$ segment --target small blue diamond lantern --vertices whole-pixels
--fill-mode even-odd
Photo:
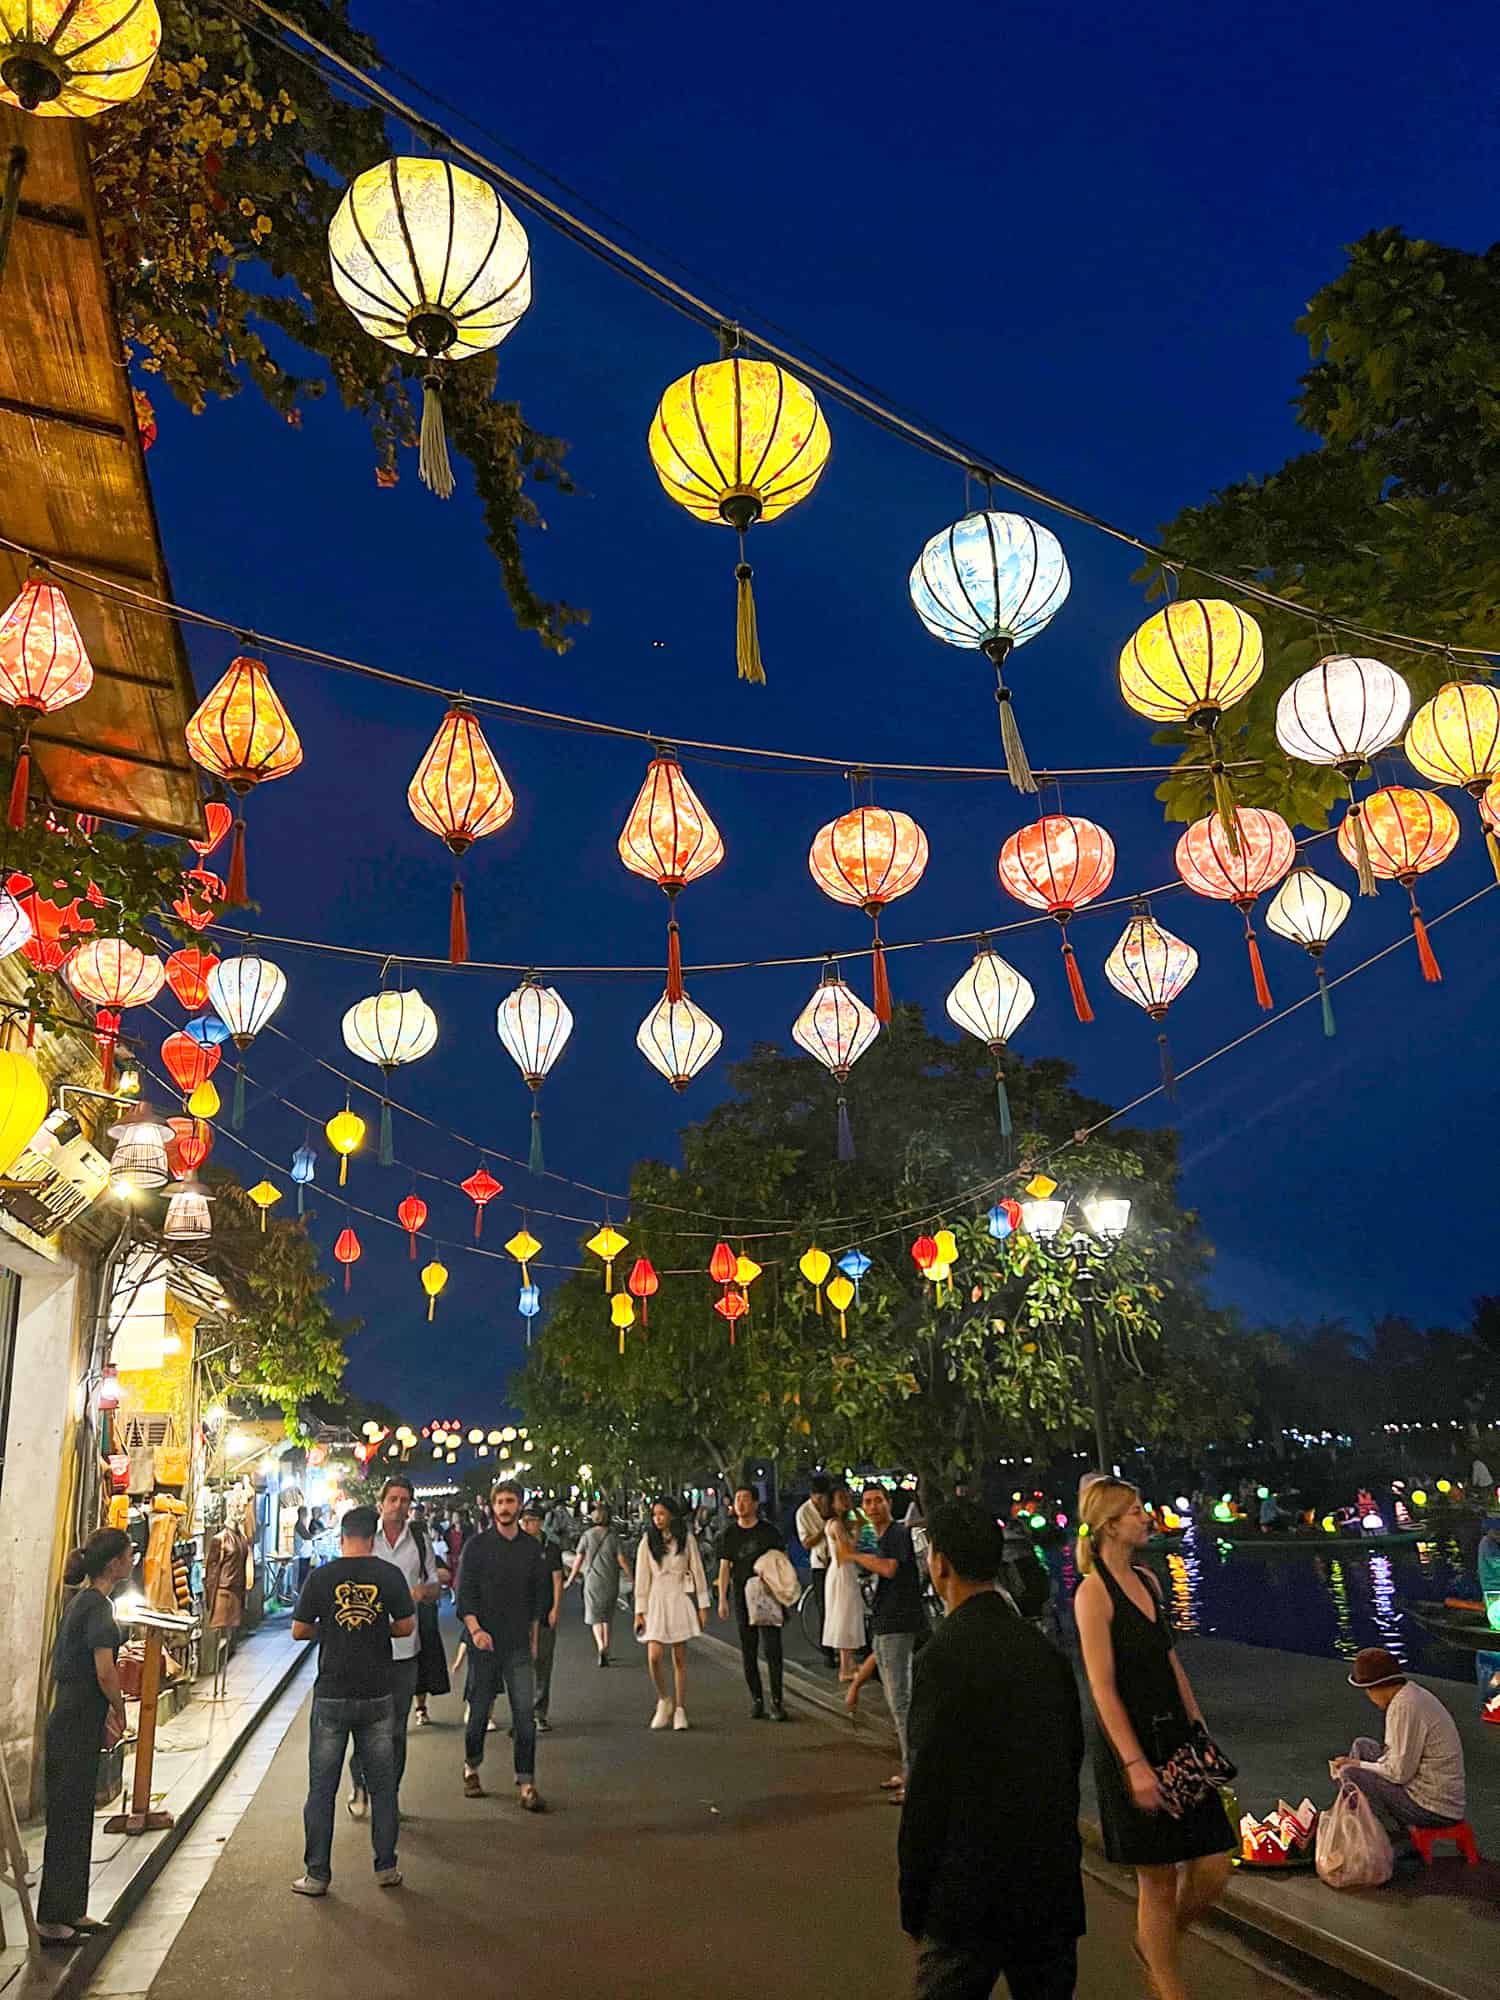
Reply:
[[[852,1249],[844,1254],[838,1261],[838,1268],[855,1286],[855,1304],[859,1303],[859,1290],[860,1282],[871,1266],[871,1261],[867,1255],[856,1249]]]
[[[315,1180],[316,1157],[312,1148],[305,1143],[296,1149],[292,1157],[290,1175],[297,1187],[297,1207],[299,1216],[304,1213],[304,1187]]]

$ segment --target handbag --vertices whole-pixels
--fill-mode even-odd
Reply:
[[[786,1609],[759,1575],[753,1574],[747,1582],[745,1592],[746,1610],[749,1624],[756,1628],[779,1628],[785,1623]]]
[[[1180,1744],[1163,1763],[1153,1765],[1164,1807],[1169,1814],[1179,1818],[1211,1797],[1215,1791],[1231,1783],[1237,1775],[1237,1766],[1227,1758],[1201,1722],[1194,1722],[1186,1741]]]

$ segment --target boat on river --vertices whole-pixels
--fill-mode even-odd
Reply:
[[[1421,1530],[1400,1530],[1381,1533],[1328,1533],[1320,1530],[1264,1535],[1254,1531],[1227,1532],[1228,1524],[1199,1522],[1199,1534],[1213,1533],[1218,1540],[1240,1551],[1264,1553],[1293,1552],[1308,1554],[1406,1550],[1433,1538]]]
[[[1459,1650],[1500,1652],[1500,1631],[1490,1624],[1484,1605],[1476,1600],[1451,1598],[1441,1601],[1420,1601],[1408,1607],[1410,1615],[1423,1630],[1443,1643]]]

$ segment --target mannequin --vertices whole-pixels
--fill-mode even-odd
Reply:
[[[224,1525],[207,1539],[204,1560],[204,1630],[212,1635],[213,1685],[211,1699],[219,1699],[225,1691],[228,1655],[233,1633],[242,1622],[248,1585],[249,1565],[253,1559],[250,1541],[231,1519],[226,1518]]]

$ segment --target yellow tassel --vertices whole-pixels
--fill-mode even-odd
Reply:
[[[622,1325],[619,1332],[619,1354],[622,1358],[625,1353],[625,1331]]]
[[[429,1300],[427,1318],[429,1322],[433,1321],[435,1310],[435,1296],[429,1296]]]
[[[612,1260],[606,1260],[604,1275],[604,1289],[607,1296],[612,1293]]]
[[[815,1308],[820,1317],[823,1311],[822,1295],[821,1290],[815,1289]]]
[[[339,1179],[339,1186],[345,1186],[347,1181],[348,1159],[348,1154],[341,1154],[341,1159]]]
[[[1225,832],[1230,851],[1237,858],[1240,853],[1240,844],[1235,813],[1235,806],[1231,788],[1222,764],[1215,760],[1212,772],[1213,795],[1215,808]]]
[[[839,1316],[839,1329],[841,1341],[847,1339],[847,1332],[846,1315],[842,1310]]]
[[[743,560],[736,565],[737,591],[737,665],[739,678],[755,684],[765,684],[766,678],[760,650],[755,606],[753,594],[751,566]]]
[[[1500,881],[1500,841],[1493,830],[1487,830],[1486,835],[1486,846],[1497,881]]]

